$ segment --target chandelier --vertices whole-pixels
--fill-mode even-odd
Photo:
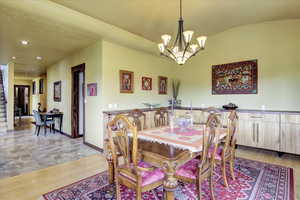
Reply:
[[[182,65],[190,58],[198,53],[199,51],[204,50],[205,44],[207,37],[205,36],[201,36],[197,38],[198,44],[192,44],[192,39],[194,32],[190,30],[184,31],[183,21],[182,14],[182,0],[180,0],[180,17],[178,23],[179,21],[178,32],[176,38],[172,46],[171,44],[170,46],[171,36],[167,34],[162,35],[161,37],[163,42],[159,44],[158,45],[159,50],[161,55],[165,56],[174,60],[177,64]]]

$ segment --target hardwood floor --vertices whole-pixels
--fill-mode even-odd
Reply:
[[[37,200],[43,194],[60,187],[64,186],[100,172],[106,170],[107,166],[105,158],[102,154],[86,157],[81,159],[39,170],[13,177],[0,180],[0,200]],[[237,150],[237,156],[269,163],[272,163],[291,167],[295,169],[296,193],[296,199],[300,199],[300,178],[296,177],[300,175],[300,156],[297,156],[285,154],[283,157],[279,158],[275,152],[246,148],[242,147]]]

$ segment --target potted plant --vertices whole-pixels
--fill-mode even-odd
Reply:
[[[173,107],[174,105],[176,107],[181,106],[181,100],[176,99],[178,98],[178,97],[180,85],[180,83],[181,85],[180,80],[176,80],[176,79],[172,81],[172,93],[173,97],[170,101],[169,99],[169,104],[172,105],[172,99],[173,101]]]

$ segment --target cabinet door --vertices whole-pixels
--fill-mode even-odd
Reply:
[[[279,122],[275,122],[264,120],[263,120],[259,122],[256,122],[255,127],[256,130],[255,130],[257,141],[257,147],[265,149],[273,150],[278,151],[280,150],[280,137],[279,139],[280,133],[280,127]]]
[[[280,151],[290,153],[296,154],[300,154],[300,124],[294,123],[282,123],[281,126],[281,142]]]
[[[255,135],[255,129],[254,124],[255,126],[255,121],[247,120],[239,120],[239,126],[238,131],[236,136],[237,138],[237,144],[246,146],[255,147],[257,146]]]

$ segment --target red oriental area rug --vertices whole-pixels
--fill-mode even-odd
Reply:
[[[295,200],[294,183],[294,178],[293,169],[281,166],[249,160],[241,158],[237,158],[235,164],[235,172],[236,180],[234,181],[230,178],[229,179],[229,188],[224,187],[220,168],[216,167],[216,173],[214,177],[216,199],[221,200]],[[115,200],[115,186],[108,184],[108,176],[107,172],[101,173],[53,191],[43,195],[43,200]],[[186,184],[180,182],[175,194],[177,200],[192,200],[197,199],[195,192],[196,188],[194,184]],[[164,199],[163,187],[162,186],[151,191],[143,193],[143,200],[160,200]],[[122,199],[127,200],[135,200],[135,191],[134,191],[123,186],[121,188]],[[209,184],[205,180],[202,184],[202,200],[209,200]],[[230,176],[229,169],[228,170],[228,178]]]

